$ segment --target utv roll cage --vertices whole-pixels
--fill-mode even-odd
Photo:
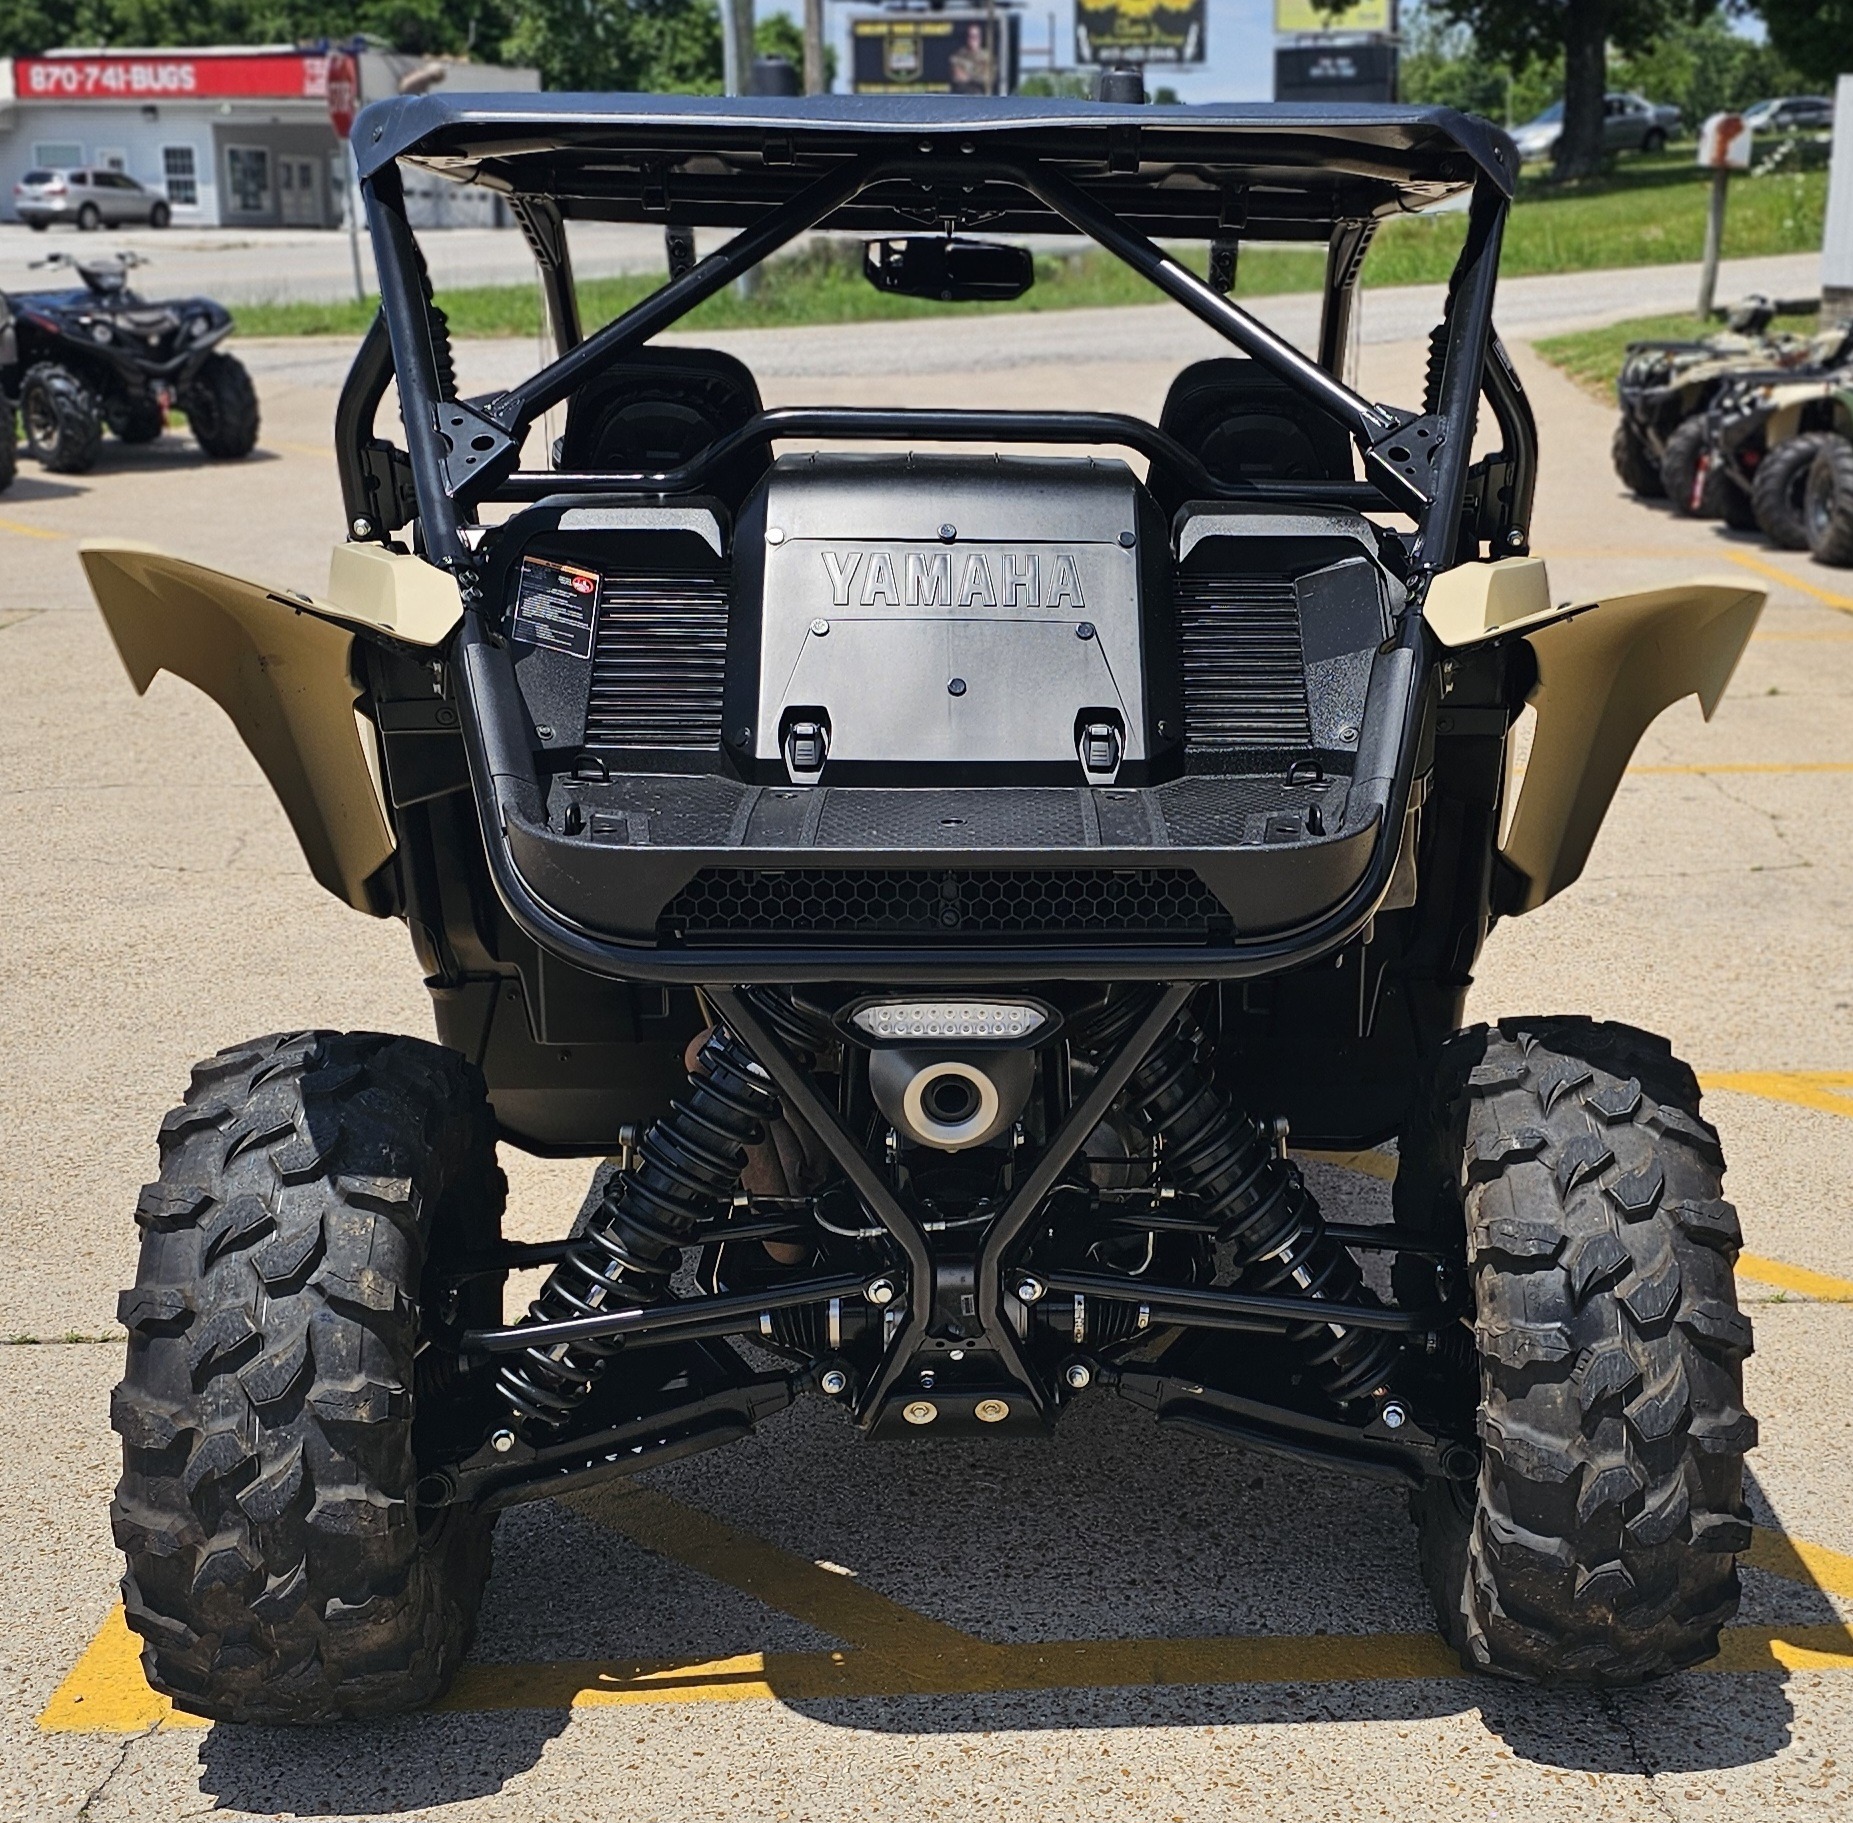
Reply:
[[[691,499],[740,456],[786,438],[1117,444],[1150,458],[1198,501],[1404,516],[1414,528],[1392,544],[1407,592],[1374,673],[1343,838],[1243,860],[1256,908],[1224,943],[1188,951],[1194,979],[1246,978],[1333,950],[1364,930],[1390,882],[1403,829],[1432,655],[1420,611],[1428,581],[1463,560],[1525,555],[1537,456],[1531,410],[1492,324],[1493,289],[1517,161],[1511,142],[1493,127],[1446,109],[1124,105],[1031,100],[737,99],[556,94],[519,98],[413,97],[370,107],[353,134],[383,299],[339,402],[336,447],[350,536],[383,544],[414,523],[418,553],[456,577],[464,610],[451,668],[496,891],[532,940],[594,974],[661,982],[751,983],[841,978],[842,956],[775,946],[678,954],[631,936],[650,907],[615,935],[590,909],[618,902],[662,855],[572,853],[590,882],[574,902],[547,819],[509,655],[492,625],[478,517],[485,507]],[[1082,234],[1125,262],[1348,435],[1361,457],[1361,479],[1227,480],[1158,426],[1116,413],[818,408],[762,409],[678,467],[522,470],[519,453],[534,422],[803,232],[951,234],[981,228],[998,234]],[[457,398],[400,179],[401,164],[504,195],[534,250],[555,358],[523,382],[485,397]],[[1343,379],[1360,268],[1382,220],[1465,198],[1467,225],[1417,407],[1373,403]],[[583,333],[564,226],[570,220],[736,228],[732,239],[603,327]],[[1161,943],[984,951],[918,943],[856,952],[857,979],[1178,978],[1179,948]],[[1242,242],[1322,243],[1328,251],[1317,358],[1309,357],[1228,295]],[[777,868],[789,853],[708,848],[701,866]],[[375,414],[395,382],[407,438],[403,452],[376,433]],[[1211,280],[1196,276],[1153,237],[1209,242]],[[1101,843],[1083,857],[1096,867],[1152,866],[1154,855]],[[1214,845],[1163,854],[1217,886]],[[1037,859],[1022,849],[961,855],[962,865],[1023,868]],[[1500,448],[1473,459],[1480,397],[1490,403]]]

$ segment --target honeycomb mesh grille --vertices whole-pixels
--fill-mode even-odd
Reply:
[[[728,591],[725,579],[713,573],[603,576],[600,587],[594,667],[585,729],[588,748],[647,749],[714,748],[719,746],[728,627]]]
[[[1291,581],[1215,574],[1178,576],[1176,590],[1187,749],[1203,751],[1311,746],[1311,732],[1297,594]]]
[[[1038,941],[1206,941],[1229,930],[1228,913],[1191,870],[801,870],[771,871],[705,869],[663,910],[660,933],[698,943],[764,939],[834,942],[890,940],[899,937],[1032,938]]]

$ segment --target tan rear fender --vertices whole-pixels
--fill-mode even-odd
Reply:
[[[196,686],[226,712],[283,806],[315,879],[348,905],[378,915],[383,905],[373,878],[394,852],[396,842],[384,807],[373,740],[356,713],[352,653],[356,628],[367,628],[411,644],[436,645],[456,623],[461,607],[451,578],[422,561],[368,547],[336,546],[328,602],[272,588],[125,541],[86,541],[79,554],[103,617],[138,694],[164,669]]]
[[[1642,734],[1665,708],[1695,693],[1707,721],[1716,710],[1768,597],[1734,577],[1711,577],[1579,603],[1552,603],[1543,561],[1526,557],[1485,565],[1464,565],[1435,579],[1424,614],[1442,645],[1457,648],[1521,634],[1536,654],[1539,676],[1529,700],[1536,713],[1533,740],[1502,854],[1522,879],[1517,911],[1536,909],[1579,878],[1617,787]]]

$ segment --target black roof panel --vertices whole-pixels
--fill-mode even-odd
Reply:
[[[653,94],[456,94],[399,98],[365,109],[352,133],[363,176],[400,157],[443,176],[511,192],[556,196],[569,217],[731,226],[749,222],[846,157],[891,159],[894,174],[821,225],[867,232],[896,232],[930,223],[937,205],[907,167],[937,160],[934,195],[956,194],[969,222],[1008,232],[1065,232],[1066,224],[996,171],[999,166],[1044,161],[1112,207],[1128,225],[1150,232],[1209,234],[1236,209],[1241,230],[1254,237],[1324,239],[1333,222],[1396,214],[1442,202],[1484,180],[1509,195],[1518,161],[1508,136],[1485,121],[1441,108],[1299,104],[1132,105],[1035,98],[898,97],[724,98]],[[944,164],[967,157],[992,171],[969,188],[946,176]]]

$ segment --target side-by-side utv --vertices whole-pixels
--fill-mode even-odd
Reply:
[[[188,1710],[227,1719],[315,1721],[425,1702],[467,1652],[500,1510],[725,1444],[809,1397],[838,1402],[871,1443],[1041,1435],[1077,1400],[1119,1395],[1165,1423],[1406,1486],[1439,1623],[1469,1666],[1528,1679],[1628,1683],[1706,1658],[1739,1597],[1748,1330],[1732,1289],[1738,1226],[1693,1074],[1659,1037],[1570,1015],[1460,1028],[1487,932],[1575,882],[1638,736],[1676,698],[1716,706],[1764,601],[1736,578],[1562,603],[1528,548],[1537,436],[1492,313],[1516,153],[1497,129],[1442,109],[550,95],[403,98],[368,110],[354,132],[383,295],[336,418],[347,532],[317,599],[121,543],[87,547],[88,575],[135,684],[168,669],[221,703],[278,792],[316,879],[362,915],[403,920],[433,999],[438,1040],[309,1030],[250,1040],[205,1061],[161,1133],[113,1418],[126,1454],[113,1520],[150,1680]],[[1008,296],[1034,279],[1023,235],[1087,235],[1229,343],[1178,375],[1157,424],[1103,410],[767,408],[738,358],[655,339],[698,304],[809,229],[865,236],[872,282],[941,301]],[[558,355],[508,390],[464,398],[404,206],[404,168],[498,192],[532,242]],[[1344,378],[1358,271],[1378,222],[1465,198],[1464,241],[1419,398],[1377,403]],[[722,246],[602,328],[581,325],[565,229],[586,220],[734,230]],[[624,1162],[570,1234],[520,1246],[501,1237],[500,1145]],[[1226,295],[1243,239],[1326,246],[1324,324],[1303,353]],[[1325,1221],[1291,1152],[1401,1139],[1392,1222]],[[525,1314],[503,1309],[504,1275],[542,1263],[552,1274]],[[1521,776],[1512,734],[1535,711]]]

